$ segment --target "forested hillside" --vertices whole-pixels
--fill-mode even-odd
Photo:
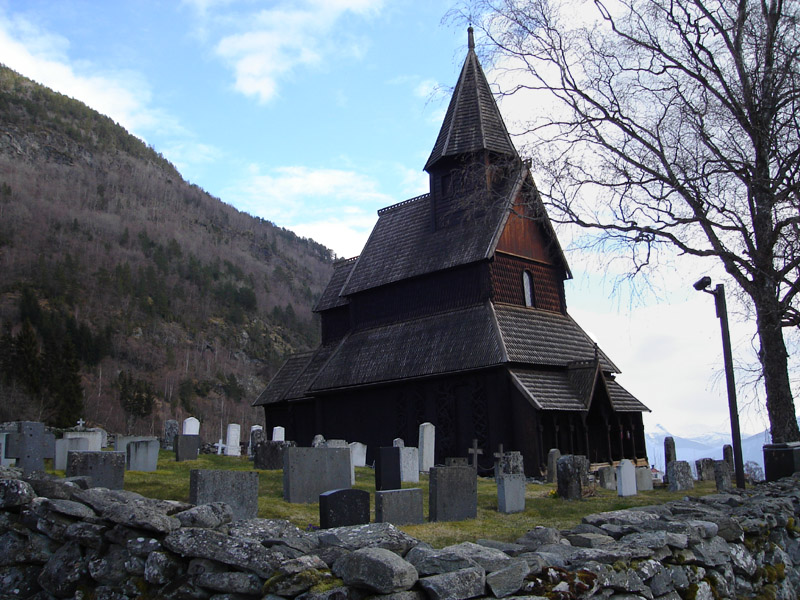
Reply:
[[[72,425],[79,417],[113,431],[160,432],[164,418],[200,417],[209,442],[214,440],[222,424],[238,421],[246,432],[262,415],[249,406],[287,354],[316,345],[319,327],[310,310],[330,277],[332,252],[318,243],[241,212],[187,182],[166,159],[105,116],[0,66],[0,391],[0,420],[41,419],[58,426]]]

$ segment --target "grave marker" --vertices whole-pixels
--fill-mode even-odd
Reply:
[[[142,441],[157,440],[157,438],[152,436],[129,436],[117,435],[114,442],[114,450],[119,452],[126,453],[126,449],[128,444],[135,441]]]
[[[546,483],[556,483],[557,479],[557,465],[558,461],[561,457],[561,452],[557,447],[549,450],[547,458],[547,468]]]
[[[17,423],[17,431],[8,433],[6,437],[5,458],[16,458],[16,467],[21,469],[24,475],[44,471],[44,458],[55,458],[55,438],[53,434],[46,431],[43,423],[37,422],[24,421]]]
[[[635,469],[636,487],[638,492],[647,491],[653,491],[653,478],[652,473],[649,467],[636,467]]]
[[[126,451],[126,468],[131,471],[153,472],[157,470],[158,457],[160,444],[157,438],[151,438],[127,442]]]
[[[714,466],[714,471],[716,487],[717,491],[722,492],[730,492],[733,488],[733,472],[726,460],[722,460],[720,461],[715,461]]]
[[[569,500],[580,500],[582,497],[583,481],[583,472],[584,464],[580,457],[575,455],[564,455],[559,458],[556,464],[557,492],[559,497]]]
[[[697,476],[698,481],[714,481],[714,460],[710,458],[702,458],[695,461]]]
[[[366,524],[370,522],[370,506],[369,491],[355,489],[338,489],[326,491],[319,495],[320,528],[325,529],[336,527]]]
[[[393,441],[392,445],[395,447],[399,447],[401,448],[405,447],[404,439],[400,438],[395,438]]]
[[[199,435],[200,422],[197,418],[193,417],[187,417],[183,422],[182,431],[183,435]]]
[[[96,431],[63,431],[63,438],[67,439],[76,438],[85,438],[88,442],[88,451],[100,452],[103,448],[102,439],[102,432],[98,430]]]
[[[454,467],[432,467],[430,471],[429,492],[429,521],[457,521],[476,518],[477,514],[477,478],[475,470],[469,466],[458,466]]]
[[[366,462],[367,447],[365,444],[358,442],[351,442],[349,445],[351,451],[352,461],[354,467],[366,467]]]
[[[164,437],[162,441],[162,448],[166,450],[173,450],[174,437],[180,433],[178,421],[173,419],[169,419],[165,421],[164,428]]]
[[[428,422],[419,425],[419,439],[418,443],[419,455],[419,471],[427,474],[434,465],[435,459],[435,426]]]
[[[495,464],[495,476],[506,474],[519,474],[524,475],[524,461],[521,452],[517,451],[511,451],[509,452],[503,452],[499,459],[498,458]]]
[[[609,490],[617,490],[616,468],[610,466],[600,467],[597,473],[598,484],[601,488]]]
[[[85,452],[67,452],[67,464],[65,472],[66,477],[86,476],[90,478],[91,487],[102,487],[114,490],[123,490],[126,455],[121,452],[87,451]]]
[[[64,438],[55,440],[54,470],[66,471],[67,455],[69,451],[82,452],[88,451],[89,445],[88,439],[82,438]]]
[[[272,441],[285,441],[285,428],[281,426],[274,426],[272,432]]]
[[[401,489],[400,461],[400,447],[379,447],[375,467],[375,489],[379,491]]]
[[[723,460],[728,463],[730,469],[733,473],[735,471],[734,454],[732,445],[726,443],[723,447]]]
[[[422,488],[408,488],[404,489],[380,491],[375,491],[375,521],[391,523],[395,525],[418,524],[424,522]]]
[[[511,474],[501,473],[496,477],[498,500],[498,511],[505,514],[521,512],[525,510],[525,502],[526,480],[524,474]]]
[[[470,466],[467,457],[446,457],[445,460],[445,466],[450,467],[461,466],[465,467]]]
[[[190,489],[189,502],[196,505],[223,502],[231,506],[234,520],[257,518],[258,506],[258,473],[254,471],[210,470],[191,469],[190,474]]]
[[[229,424],[227,428],[225,451],[225,456],[241,456],[240,433],[240,424]]]
[[[173,444],[175,452],[176,461],[180,462],[188,460],[196,460],[198,456],[200,444],[200,435],[184,435],[180,434],[175,436]]]
[[[472,447],[467,451],[472,457],[472,465],[477,474],[478,466],[478,456],[483,454],[483,450],[478,448],[478,440],[473,438]]]
[[[414,447],[406,447],[398,447],[400,451],[400,474],[401,482],[411,482],[415,483],[419,482],[419,455],[418,448]]]
[[[277,470],[283,468],[283,455],[285,448],[297,446],[293,441],[288,442],[284,441],[264,441],[256,446],[254,453],[254,468],[262,470]]]
[[[351,484],[351,464],[349,448],[314,448],[286,447],[283,453],[283,499],[292,503],[310,503],[317,502],[321,493],[331,490],[349,488]]]
[[[667,464],[666,475],[668,479],[668,487],[669,491],[676,491],[689,490],[694,488],[693,480],[690,466],[687,461],[673,461]]]
[[[253,456],[255,447],[257,444],[263,441],[266,441],[266,435],[263,429],[259,424],[251,426],[249,441],[248,446],[248,456]]]
[[[632,461],[626,459],[622,459],[616,468],[617,494],[621,497],[633,496],[637,494],[637,484],[635,466]]]
[[[6,458],[5,450],[6,446],[6,440],[9,432],[0,432],[0,466],[6,467],[14,465],[16,459],[10,458]]]

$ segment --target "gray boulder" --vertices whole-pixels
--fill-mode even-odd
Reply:
[[[406,554],[405,560],[412,564],[417,570],[420,576],[426,576],[440,574],[472,567],[480,567],[478,563],[463,554],[446,549],[436,550],[423,545],[418,545]]]
[[[260,596],[263,583],[262,579],[253,574],[238,572],[230,572],[212,573],[211,572],[198,575],[195,581],[199,586],[213,590],[235,594],[242,594],[256,596]]]
[[[322,546],[338,546],[353,551],[363,548],[371,547],[388,549],[402,556],[420,542],[389,523],[372,523],[370,524],[333,528],[319,532],[319,541]]]
[[[32,486],[28,483],[19,479],[0,479],[0,508],[8,508],[20,506],[28,504],[32,501],[36,494]]]
[[[74,542],[67,542],[52,555],[45,565],[38,577],[38,582],[45,591],[59,598],[68,598],[73,596],[79,584],[87,579],[87,561],[80,546]]]
[[[517,559],[508,566],[503,569],[490,573],[486,575],[486,584],[489,588],[494,596],[498,598],[502,598],[514,594],[521,589],[525,578],[530,572],[530,568],[525,560]]]
[[[503,552],[499,550],[480,545],[470,542],[463,542],[463,543],[446,547],[443,550],[449,551],[473,561],[486,572],[489,573],[506,568],[513,562],[513,559]]]
[[[123,504],[113,504],[102,511],[102,518],[129,527],[162,533],[167,533],[179,528],[181,524],[179,520],[145,503],[134,502]]]
[[[408,590],[418,581],[418,573],[414,566],[400,557],[394,552],[385,548],[373,547],[359,549],[339,559],[334,565],[333,570],[346,584],[381,594],[387,594]]]
[[[478,567],[474,567],[419,579],[419,584],[425,591],[430,600],[463,600],[484,595],[485,587],[485,571]]]
[[[183,527],[202,527],[214,529],[224,524],[230,523],[233,519],[233,512],[231,507],[226,503],[218,502],[199,505],[176,514],[175,517]]]
[[[161,551],[152,551],[146,558],[143,575],[145,580],[149,583],[159,585],[164,585],[175,579],[180,573],[182,569],[181,563],[173,556],[168,553]]]

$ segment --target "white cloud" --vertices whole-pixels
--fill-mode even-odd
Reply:
[[[332,57],[361,56],[365,52],[363,41],[348,35],[337,35],[335,25],[344,15],[353,14],[366,18],[377,13],[382,7],[382,0],[306,0],[302,2],[287,3],[257,12],[240,14],[232,26],[234,31],[222,37],[216,45],[216,53],[222,57],[234,72],[236,90],[265,104],[278,93],[279,82],[300,68],[317,66]],[[204,13],[211,13],[210,3],[200,1]]]

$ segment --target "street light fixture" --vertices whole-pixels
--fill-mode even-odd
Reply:
[[[736,483],[737,487],[744,489],[745,485],[738,411],[729,328],[728,323],[726,302],[723,284],[717,284],[713,290],[708,289],[711,284],[710,276],[705,276],[693,284],[695,289],[713,295],[715,299],[716,312],[721,324],[724,359],[725,366],[733,448]]]

